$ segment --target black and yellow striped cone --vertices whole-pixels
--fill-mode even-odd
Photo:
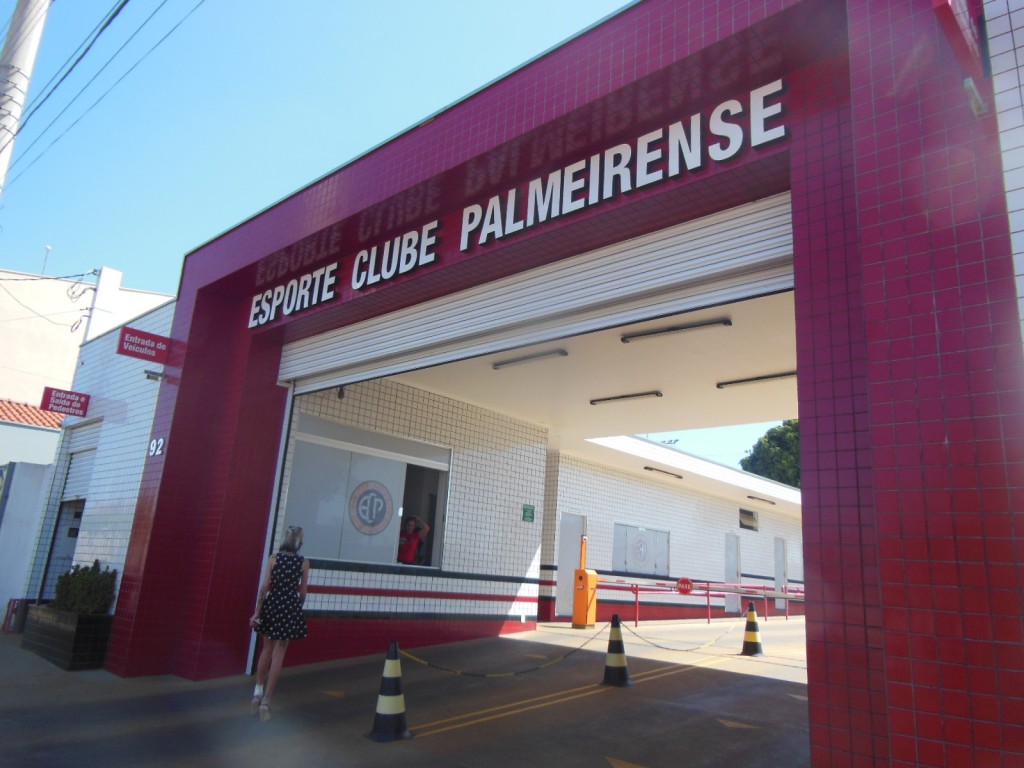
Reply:
[[[372,740],[382,742],[411,738],[412,734],[407,730],[404,695],[402,691],[401,670],[397,641],[390,644],[386,657],[372,732],[369,735]]]
[[[621,630],[620,618],[616,613],[612,618],[608,649],[603,685],[623,687],[631,685],[628,670]]]
[[[752,600],[748,605],[748,611],[742,651],[740,655],[753,656],[758,656],[763,654],[756,611]]]

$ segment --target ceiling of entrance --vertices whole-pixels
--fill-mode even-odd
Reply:
[[[654,433],[788,419],[797,416],[796,377],[792,374],[796,371],[795,327],[792,291],[539,344],[394,376],[400,382],[549,428],[551,446],[573,454],[598,458],[603,463],[622,463],[609,457],[609,450],[587,442],[588,438]]]

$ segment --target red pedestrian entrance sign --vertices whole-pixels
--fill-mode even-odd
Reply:
[[[45,387],[42,402],[40,408],[44,410],[80,417],[86,417],[90,398],[88,394]]]

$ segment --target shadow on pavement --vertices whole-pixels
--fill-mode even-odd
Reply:
[[[629,686],[601,685],[607,660],[601,635],[591,642],[555,627],[550,638],[538,633],[416,649],[401,658],[406,723],[414,738],[381,744],[368,739],[375,717],[385,654],[286,669],[266,724],[248,714],[252,678],[242,675],[197,683],[172,676],[122,679],[103,671],[67,673],[21,649],[19,636],[4,635],[0,645],[0,716],[5,724],[3,764],[49,766],[394,766],[533,766],[637,768],[696,766],[796,768],[810,764],[805,684],[734,670],[789,663],[741,658],[727,646],[710,644],[688,653],[674,651],[664,626],[643,627],[662,646],[641,650],[641,637],[626,633]]]

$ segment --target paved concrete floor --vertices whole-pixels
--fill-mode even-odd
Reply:
[[[630,686],[602,686],[608,655],[609,626],[577,631],[564,624],[548,624],[518,635],[403,651],[400,657],[406,724],[414,737],[380,744],[368,738],[375,722],[385,651],[377,656],[289,668],[283,674],[270,722],[262,723],[247,714],[252,678],[242,675],[197,683],[170,676],[122,679],[101,670],[67,673],[20,648],[20,635],[0,636],[0,720],[5,726],[0,749],[0,766],[328,766],[503,767],[538,766],[623,768],[809,766],[803,619],[772,618],[758,622],[764,656],[741,656],[745,620],[622,623]]]

